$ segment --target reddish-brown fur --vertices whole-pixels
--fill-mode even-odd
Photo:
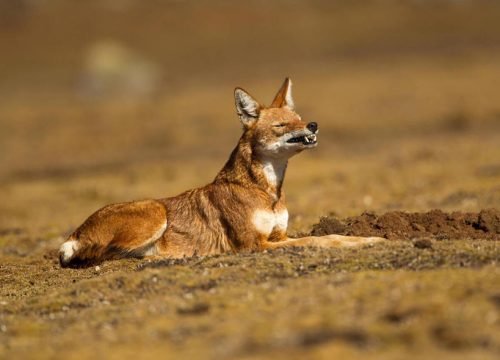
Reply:
[[[380,241],[380,238],[355,238],[332,235],[324,237],[309,237],[298,239],[288,239],[285,226],[273,214],[285,219],[284,212],[286,208],[282,182],[288,158],[316,144],[290,144],[282,140],[290,134],[300,132],[315,133],[307,130],[307,125],[293,109],[290,80],[286,79],[269,108],[263,108],[241,89],[236,90],[237,109],[244,127],[244,132],[226,164],[212,183],[200,188],[187,191],[175,197],[109,205],[95,212],[72,234],[61,248],[60,258],[62,266],[81,266],[121,257],[140,257],[149,256],[177,258],[187,256],[216,254],[225,252],[256,251],[284,246],[325,246],[330,247],[349,246]],[[265,166],[277,171],[266,176]],[[274,181],[274,173],[278,175]]]

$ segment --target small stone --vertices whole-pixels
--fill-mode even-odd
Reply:
[[[101,270],[100,266],[95,266],[95,271],[98,272]]]
[[[207,303],[195,303],[195,304],[183,306],[177,308],[177,313],[181,315],[199,315],[207,313],[210,309],[210,305]]]
[[[414,247],[418,248],[419,249],[431,249],[432,247],[432,242],[430,239],[426,238],[420,238],[422,239],[418,239],[413,242]]]
[[[373,203],[373,197],[370,195],[365,195],[363,198],[363,203],[366,207],[370,207]]]

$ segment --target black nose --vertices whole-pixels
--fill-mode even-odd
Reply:
[[[312,122],[308,123],[306,127],[307,127],[307,129],[314,133],[316,133],[318,129],[318,124],[315,122]]]

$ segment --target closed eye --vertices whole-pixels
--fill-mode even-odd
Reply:
[[[284,123],[280,123],[278,124],[274,124],[273,126],[277,128],[285,127],[287,125]]]

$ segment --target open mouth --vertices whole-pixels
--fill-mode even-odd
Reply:
[[[292,138],[287,141],[287,143],[301,143],[305,145],[309,145],[316,144],[317,142],[317,138],[315,134],[309,134],[311,135],[306,135],[295,137]]]

